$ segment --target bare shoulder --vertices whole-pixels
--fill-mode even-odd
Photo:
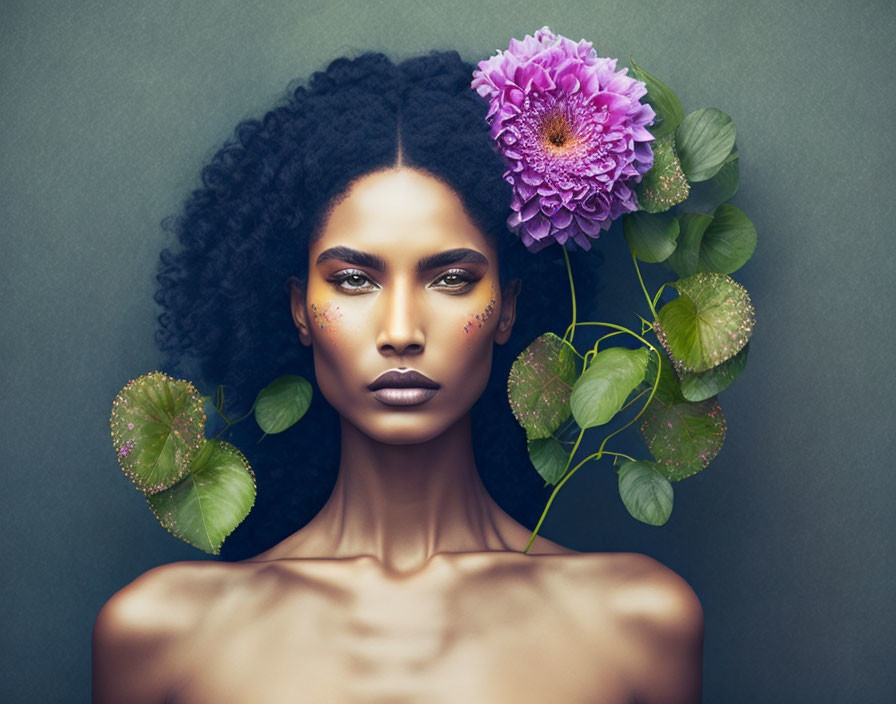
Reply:
[[[602,607],[612,622],[621,647],[625,649],[628,674],[636,690],[637,701],[649,704],[656,702],[683,704],[699,701],[702,674],[703,610],[697,595],[687,581],[663,564],[645,555],[633,553],[592,554],[588,570],[602,598]]]
[[[176,562],[151,569],[115,593],[99,611],[93,628],[92,656],[93,702],[99,704],[106,702],[163,702],[172,676],[176,672],[177,646],[183,645],[184,637],[194,626],[200,616],[203,599],[221,588],[224,563],[198,562]]]
[[[619,553],[605,558],[596,568],[600,570],[609,586],[614,610],[619,616],[628,620],[641,623],[645,628],[680,632],[683,637],[697,630],[702,632],[703,617],[701,604],[692,587],[679,575],[658,561],[646,555],[634,553]]]

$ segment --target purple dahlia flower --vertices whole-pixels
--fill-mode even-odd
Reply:
[[[622,214],[638,210],[634,186],[653,165],[652,134],[645,128],[652,123],[656,113],[639,99],[647,94],[645,84],[626,75],[627,69],[616,71],[617,59],[597,57],[591,43],[583,40],[577,44],[565,37],[555,35],[546,26],[521,41],[512,38],[509,49],[479,63],[470,87],[491,101],[487,121],[509,168],[503,176],[513,187],[512,213],[507,224],[533,253],[555,241],[563,245],[570,239],[585,250],[590,250],[590,241]]]

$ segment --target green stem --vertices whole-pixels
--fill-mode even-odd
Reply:
[[[653,299],[652,304],[653,305],[654,309],[657,304],[662,293],[668,284],[663,284],[657,292]]]
[[[552,503],[562,482],[562,480],[551,494],[545,507],[537,523],[523,552],[527,554],[534,541]],[[584,434],[584,429],[581,429],[574,445],[568,457],[564,472],[566,472],[572,459],[576,452]]]
[[[577,450],[586,429],[581,429],[575,444],[570,453],[562,477],[553,490],[523,552],[527,554],[534,541],[558,492],[574,473],[588,461],[593,458],[599,460],[603,454],[611,454],[623,456],[619,453],[612,453],[604,449],[608,440],[629,427],[644,413],[655,395],[661,376],[662,365],[659,351],[649,342],[641,336],[626,328],[611,323],[595,322],[576,323],[583,326],[592,325],[607,327],[627,333],[643,342],[657,357],[657,374],[652,388],[645,404],[635,416],[625,424],[613,432],[604,437],[596,453],[590,455],[581,461],[571,470],[567,470]]]
[[[646,393],[648,392],[648,389],[645,389],[642,391],[626,403],[620,410],[621,411],[625,410],[639,399]]]
[[[231,421],[224,416],[224,414],[219,411],[219,413],[226,422],[226,425],[215,435],[213,439],[217,439],[228,430],[231,426],[236,424],[244,420],[250,416],[254,411],[255,404],[254,402],[249,411],[243,416],[233,421]]]
[[[575,291],[569,258],[565,246],[561,245],[566,266],[570,285],[572,305],[572,323],[570,327],[569,326],[563,338],[565,341],[567,333],[569,336],[569,342],[572,343],[575,330],[577,312]]]
[[[592,352],[596,355],[600,344],[603,340],[620,334],[625,334],[621,331],[613,331],[615,332],[608,333],[597,339],[593,347]]]
[[[637,258],[633,252],[632,254],[632,258],[639,282],[655,321],[657,316],[653,301],[648,293],[645,285],[637,262]]]

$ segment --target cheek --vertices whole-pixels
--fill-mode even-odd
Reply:
[[[463,331],[464,335],[472,338],[477,336],[484,330],[490,329],[488,322],[495,314],[497,302],[496,295],[497,291],[493,284],[490,289],[490,296],[488,302],[483,305],[480,310],[472,314],[466,321],[463,326]]]
[[[324,301],[319,304],[315,302],[310,304],[311,321],[312,325],[321,330],[329,332],[338,332],[339,327],[338,323],[342,317],[342,312],[339,306],[331,301]]]

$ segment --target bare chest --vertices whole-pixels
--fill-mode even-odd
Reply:
[[[393,581],[373,571],[358,570],[349,576],[303,575],[298,586],[290,575],[267,574],[251,597],[242,590],[215,607],[190,643],[191,664],[175,690],[177,703],[208,702],[409,702],[627,702],[615,667],[612,647],[602,647],[586,636],[595,624],[584,624],[569,603],[569,594],[552,593],[552,583],[533,574],[522,580],[517,572],[487,571],[473,574],[447,569],[420,579]]]

